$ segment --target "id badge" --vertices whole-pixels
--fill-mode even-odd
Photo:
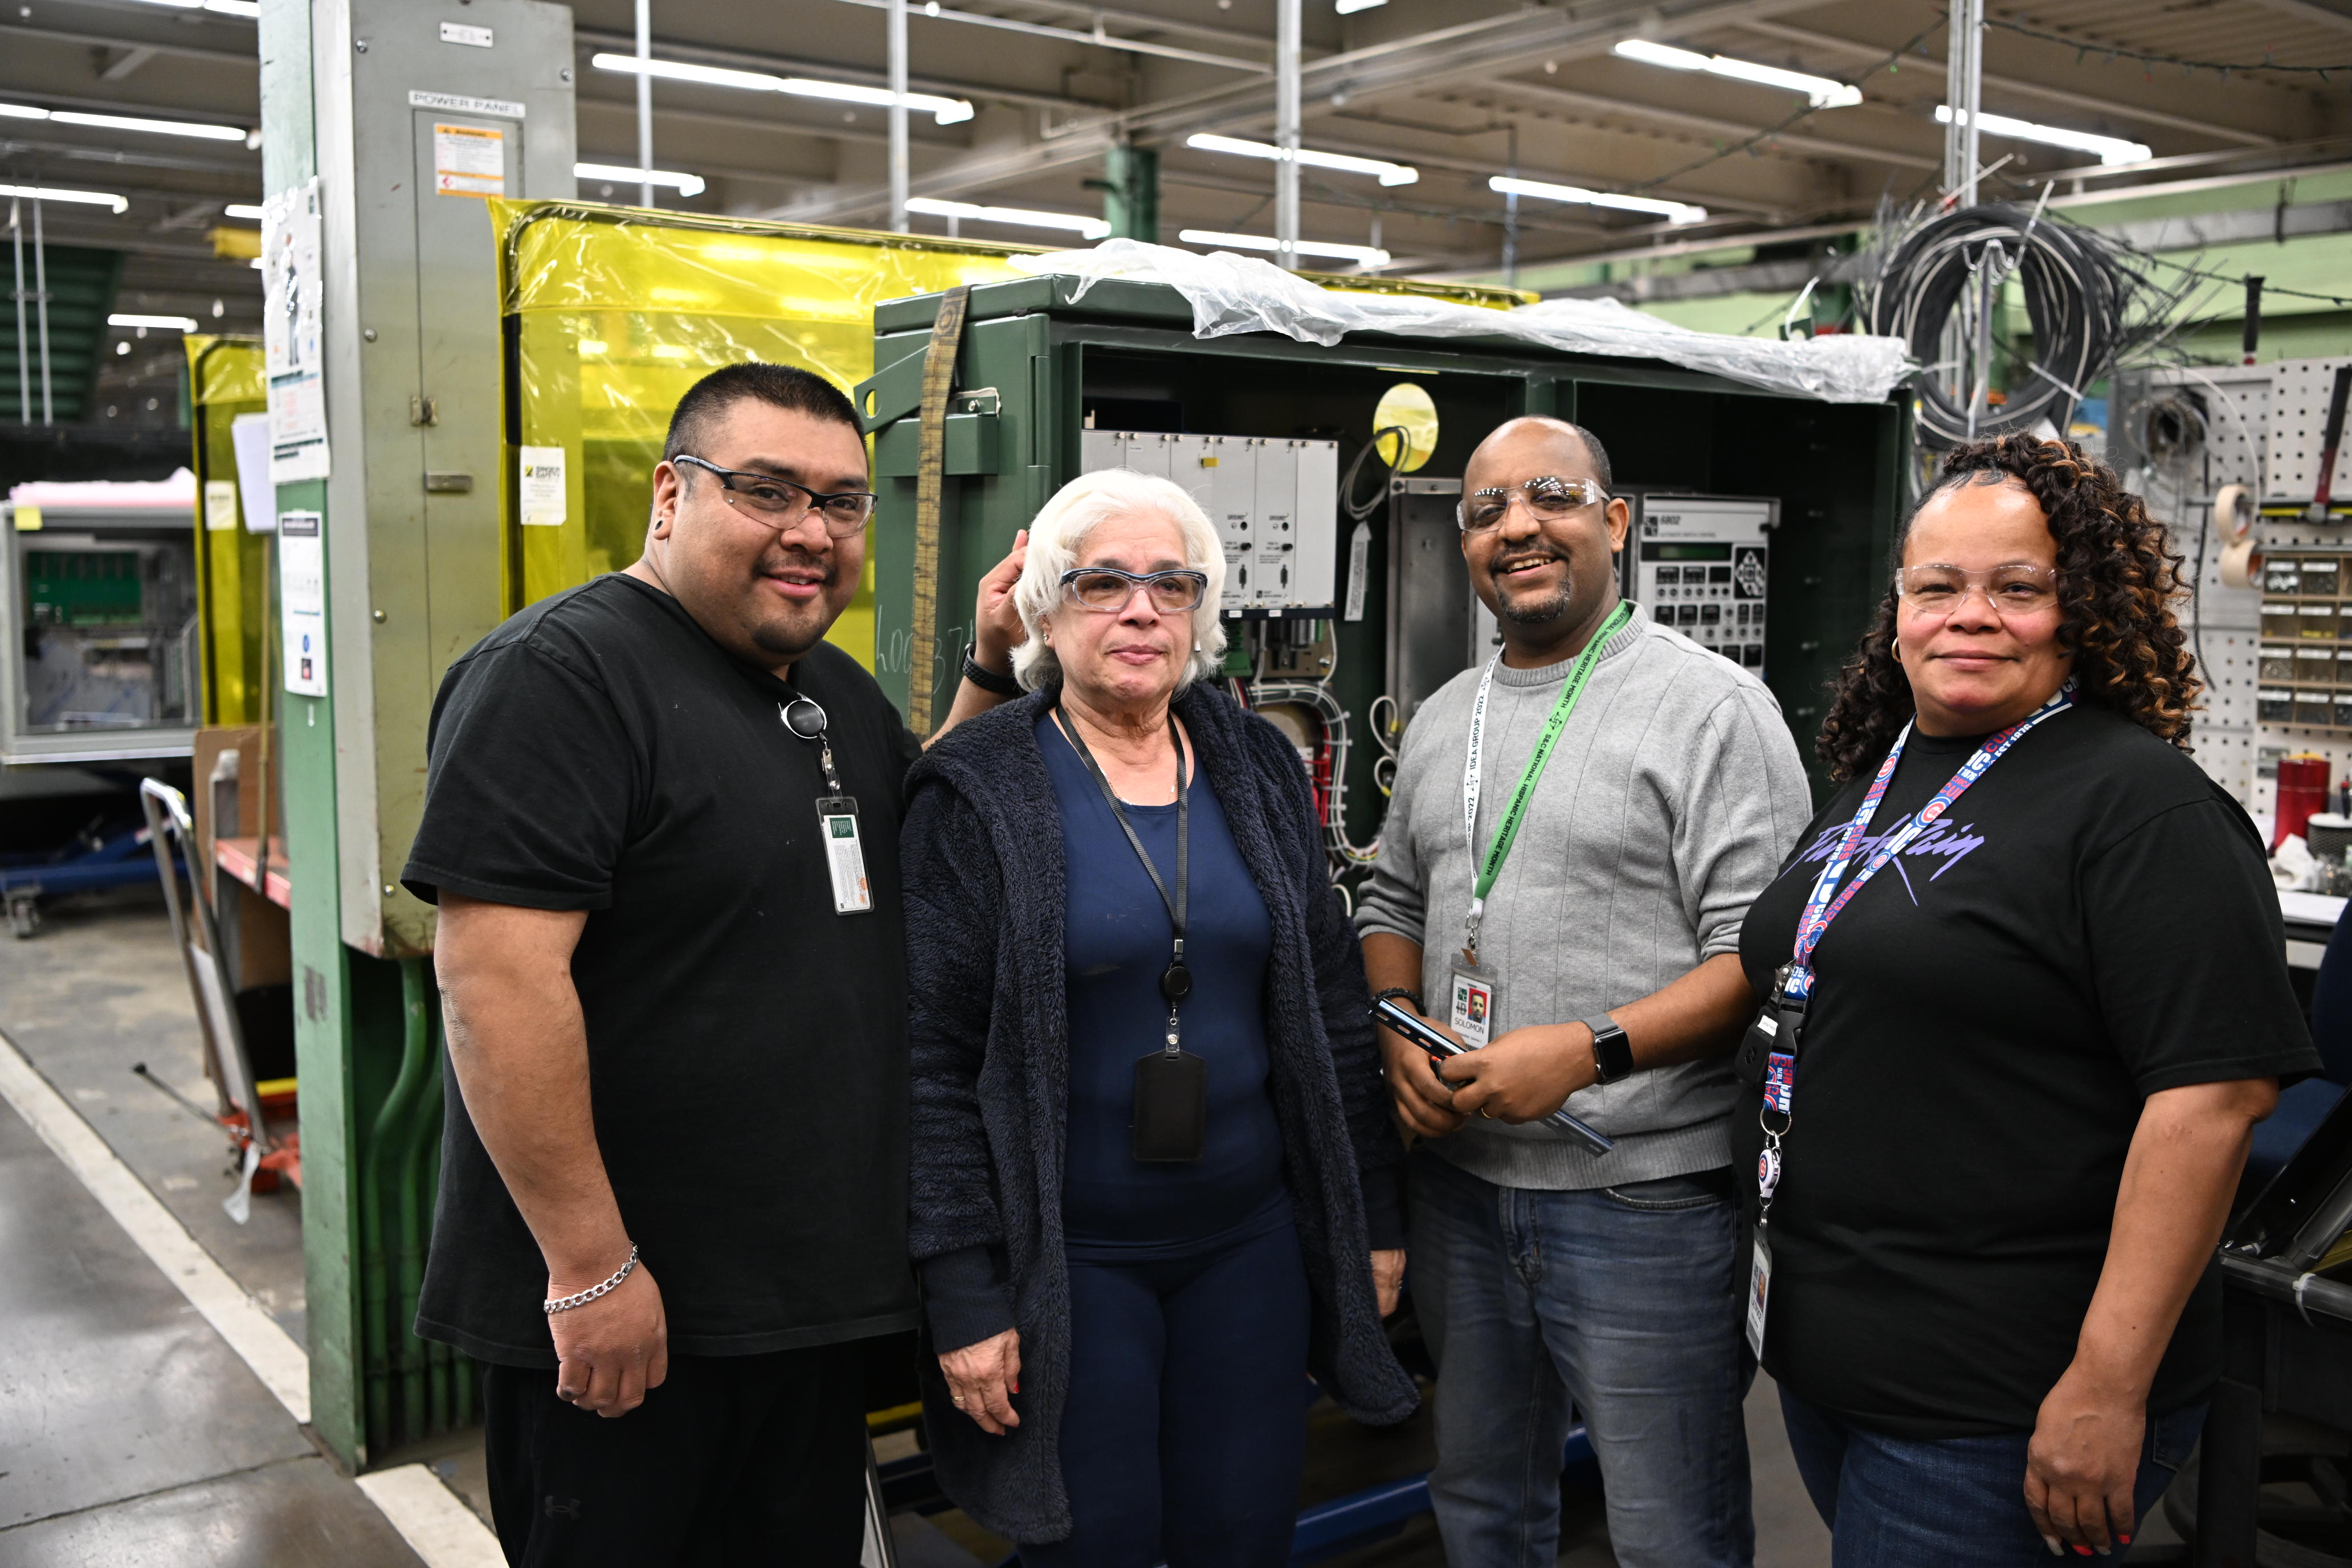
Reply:
[[[1466,957],[1459,957],[1452,963],[1447,1023],[1470,1049],[1483,1049],[1496,1033],[1500,996],[1499,974],[1488,967],[1470,963]]]
[[[1760,1363],[1762,1357],[1772,1264],[1769,1245],[1760,1226],[1755,1230],[1750,1279],[1746,1313],[1746,1338],[1752,1353]]]
[[[836,913],[870,912],[874,905],[863,855],[856,798],[844,795],[821,798],[816,802],[832,883]]]
[[[1189,1052],[1156,1050],[1136,1061],[1132,1133],[1134,1159],[1149,1163],[1179,1163],[1195,1161],[1202,1155],[1205,1141],[1206,1079],[1204,1059]]]

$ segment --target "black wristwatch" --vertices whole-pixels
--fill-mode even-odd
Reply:
[[[1390,987],[1376,993],[1372,998],[1374,1002],[1401,999],[1410,1002],[1415,1012],[1426,1016],[1427,1011],[1422,996],[1419,993],[1404,987]]]
[[[1592,1033],[1597,1081],[1602,1084],[1615,1083],[1633,1073],[1634,1064],[1629,1039],[1624,1031],[1605,1013],[1581,1021]]]
[[[1017,698],[1024,694],[1024,689],[1016,679],[1008,675],[1002,675],[980,666],[974,657],[975,646],[968,644],[962,661],[962,676],[982,689],[1002,697]]]

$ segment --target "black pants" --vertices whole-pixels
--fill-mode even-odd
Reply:
[[[794,1568],[856,1568],[863,1542],[866,1446],[859,1347],[847,1344],[735,1357],[670,1356],[666,1381],[635,1411],[614,1419],[585,1413],[555,1397],[555,1371],[489,1366],[485,1380],[488,1477],[497,1531],[509,1562],[520,1568],[695,1568],[704,1565],[788,1564]]]

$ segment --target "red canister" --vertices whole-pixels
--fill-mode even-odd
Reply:
[[[2290,836],[2304,836],[2310,816],[2326,811],[2330,765],[2326,757],[2305,754],[2282,758],[2277,764],[2275,827],[2271,846],[2273,852]]]

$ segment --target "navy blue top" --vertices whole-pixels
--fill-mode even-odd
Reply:
[[[1066,1248],[1073,1257],[1137,1259],[1170,1256],[1239,1240],[1288,1219],[1280,1134],[1271,1099],[1262,995],[1272,934],[1269,917],[1213,788],[1196,771],[1190,790],[1190,885],[1186,958],[1194,984],[1179,1014],[1182,1047],[1206,1062],[1208,1104],[1203,1154],[1187,1163],[1139,1163],[1131,1153],[1135,1063],[1164,1043],[1167,1008],[1158,987],[1172,950],[1171,916],[1088,770],[1048,710],[1035,731],[1057,799],[1066,871],[1066,960],[1069,1067],[1063,1207]],[[1172,895],[1175,888],[1177,807],[1121,804]]]

